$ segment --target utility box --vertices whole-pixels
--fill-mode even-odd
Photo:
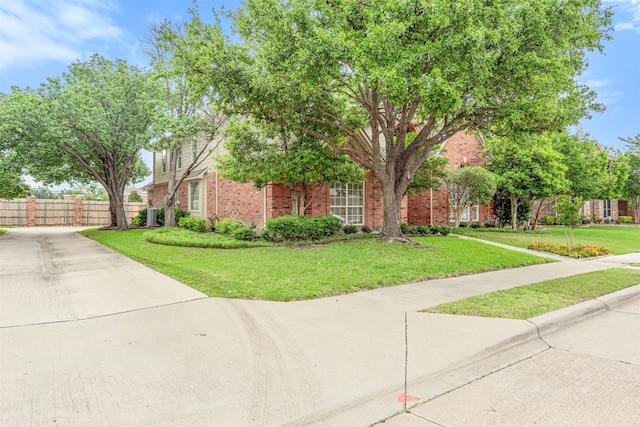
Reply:
[[[159,225],[156,219],[156,213],[158,210],[158,208],[148,208],[147,211],[147,226],[150,227],[158,227]]]

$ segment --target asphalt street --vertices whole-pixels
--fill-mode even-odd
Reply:
[[[622,387],[618,405],[624,405],[624,398],[637,396],[637,388],[625,389],[623,378],[638,379],[638,361],[580,351],[579,342],[570,343],[559,331],[543,328],[544,320],[533,322],[420,313],[422,308],[469,296],[553,278],[640,262],[640,253],[585,262],[568,260],[555,263],[454,278],[421,282],[330,298],[289,303],[211,298],[74,233],[76,228],[12,228],[0,238],[0,426],[30,426],[53,425],[76,426],[148,425],[159,426],[266,426],[297,425],[349,426],[370,425],[384,419],[395,423],[408,416],[413,423],[422,410],[462,391],[523,365],[559,354],[545,363],[563,365],[561,356],[580,354],[599,373],[609,359],[625,366],[618,374],[605,374],[593,385],[603,385],[609,377]],[[637,324],[623,337],[617,335],[620,328],[613,323],[601,331],[603,338],[622,341],[637,349]],[[425,402],[406,414],[400,397],[405,391]],[[593,320],[619,315],[637,316],[637,305],[626,313],[614,307],[597,315]],[[630,301],[640,296],[640,286],[614,301]],[[605,307],[611,300],[591,302],[583,313],[594,314],[594,307]],[[538,329],[549,331],[540,340]],[[459,421],[441,419],[443,425]]]

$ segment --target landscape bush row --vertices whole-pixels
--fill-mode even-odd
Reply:
[[[343,225],[339,219],[331,215],[315,216],[297,216],[289,215],[267,220],[264,229],[256,231],[254,226],[250,226],[239,220],[231,218],[213,219],[208,219],[181,214],[177,215],[179,228],[202,234],[212,233],[218,236],[214,241],[219,242],[221,237],[238,241],[250,242],[259,240],[276,243],[294,241],[310,241],[328,238],[341,233],[347,235],[359,233],[370,234],[372,230],[366,226],[359,228],[352,225]],[[146,225],[146,210],[143,210],[134,222],[139,225]],[[158,224],[163,225],[165,216],[157,217]],[[161,239],[166,239],[168,232],[163,230]],[[183,240],[184,236],[180,235],[178,240]]]
[[[527,246],[529,249],[553,253],[558,255],[567,256],[574,258],[584,258],[605,255],[609,254],[610,251],[607,247],[591,245],[585,245],[575,244],[571,250],[566,244],[558,244],[547,242],[534,241]]]
[[[633,223],[633,218],[630,216],[620,216],[616,219],[610,219],[597,218],[596,214],[592,214],[591,216],[582,215],[582,224],[622,224],[629,224]],[[548,215],[544,217],[544,221],[546,225],[559,225],[557,216]]]

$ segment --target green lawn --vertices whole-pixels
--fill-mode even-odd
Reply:
[[[0,229],[0,235],[4,234],[5,232],[6,234],[6,230],[2,229]]]
[[[574,235],[576,244],[604,246],[610,249],[610,253],[615,255],[636,252],[640,252],[640,227],[636,226],[606,226],[597,226],[579,227],[575,229]],[[534,241],[552,242],[559,244],[565,243],[565,228],[558,226],[547,226],[544,231],[513,233],[489,232],[474,232],[470,229],[465,231],[466,235],[520,247],[526,248],[528,244]]]
[[[211,296],[222,297],[290,301],[342,294],[434,278],[461,275],[548,262],[550,260],[453,237],[425,237],[416,239],[422,246],[389,243],[376,238],[362,239],[317,245],[289,247],[283,246],[236,249],[190,248],[152,244],[143,239],[144,230],[131,230],[127,232],[93,230],[82,232],[107,246]]]
[[[640,270],[616,268],[566,277],[513,288],[472,297],[444,304],[424,310],[426,312],[491,317],[519,319],[526,319],[617,291],[640,283]]]

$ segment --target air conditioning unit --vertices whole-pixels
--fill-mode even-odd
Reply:
[[[159,225],[156,219],[156,213],[158,210],[158,208],[148,208],[147,211],[147,226],[150,227],[158,227]]]

